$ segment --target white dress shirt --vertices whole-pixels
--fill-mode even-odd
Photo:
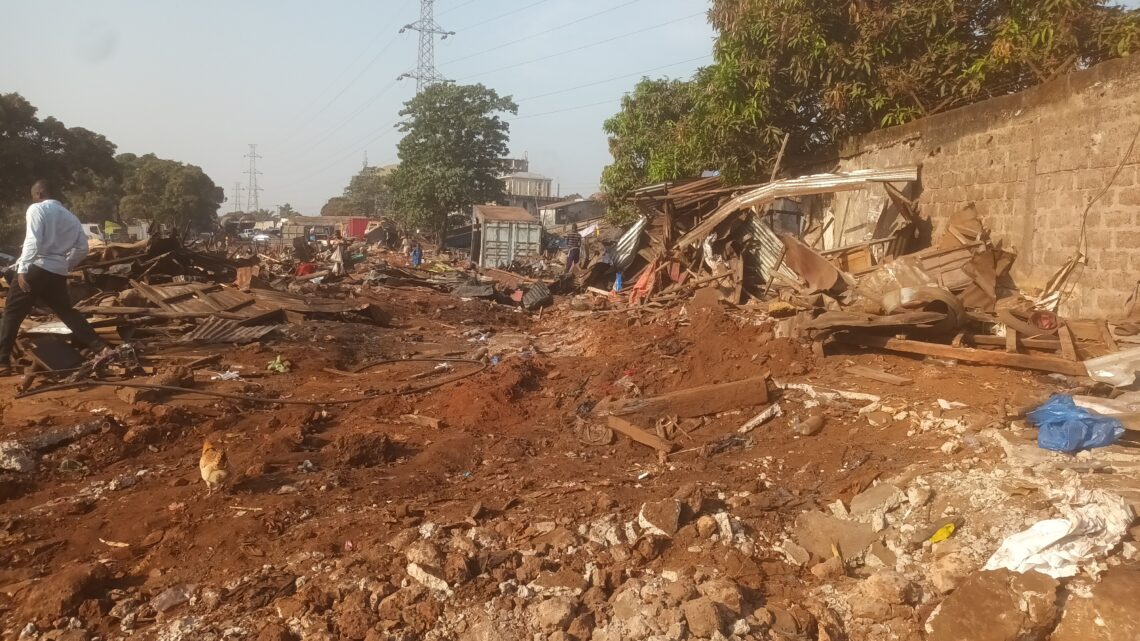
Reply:
[[[30,266],[35,265],[47,271],[65,276],[86,257],[89,249],[86,235],[78,218],[56,200],[49,199],[31,205],[26,212],[26,234],[21,255],[17,262],[17,272],[21,274],[27,273]]]

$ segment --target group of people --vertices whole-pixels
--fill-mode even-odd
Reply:
[[[401,250],[404,255],[412,266],[417,268],[421,266],[423,262],[423,250],[420,242],[412,242],[410,238],[404,237],[401,246]]]

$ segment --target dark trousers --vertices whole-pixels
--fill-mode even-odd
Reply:
[[[580,253],[580,247],[574,247],[569,249],[566,260],[565,270],[569,272],[574,265],[579,261]]]
[[[37,302],[41,302],[51,309],[71,331],[74,338],[93,350],[100,350],[107,345],[98,335],[81,313],[75,310],[70,300],[66,276],[53,273],[32,265],[25,277],[29,286],[29,291],[24,291],[14,277],[11,283],[0,323],[0,366],[9,361],[21,324]]]

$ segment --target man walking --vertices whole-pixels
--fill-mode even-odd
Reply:
[[[16,276],[9,289],[0,323],[0,376],[11,375],[10,358],[20,326],[37,302],[45,303],[71,331],[73,337],[94,351],[102,351],[108,347],[82,315],[72,306],[67,287],[67,274],[85,258],[88,252],[88,241],[79,220],[59,202],[53,185],[46,180],[39,180],[33,185],[31,193],[34,204],[29,207],[26,214],[26,233],[21,254],[15,266]]]
[[[565,239],[568,252],[566,260],[565,270],[568,274],[579,261],[582,241],[582,236],[579,234],[577,224],[573,223],[571,229]]]

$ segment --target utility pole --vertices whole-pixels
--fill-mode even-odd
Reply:
[[[420,0],[420,17],[418,21],[406,25],[398,31],[402,33],[411,30],[419,32],[419,46],[417,66],[415,71],[402,74],[396,79],[412,78],[416,79],[416,93],[419,94],[426,86],[447,80],[435,69],[434,56],[434,40],[436,35],[442,36],[441,40],[456,33],[444,30],[434,19],[434,6],[435,0]]]
[[[237,212],[241,211],[241,196],[242,186],[240,181],[236,181],[234,185],[233,200],[233,212]]]
[[[256,160],[261,158],[256,152],[256,144],[249,144],[250,152],[244,157],[249,159],[249,169],[245,172],[248,176],[247,197],[247,212],[257,212],[260,208],[258,194],[261,190],[258,186],[257,176],[261,173],[256,169]]]

